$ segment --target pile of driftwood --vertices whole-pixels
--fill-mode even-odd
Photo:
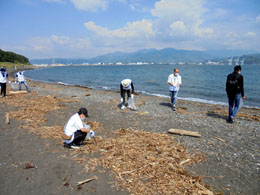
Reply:
[[[116,181],[117,187],[121,187],[126,189],[132,194],[214,194],[210,190],[203,185],[200,177],[191,176],[184,168],[183,165],[201,161],[203,156],[196,154],[190,154],[186,153],[185,148],[173,141],[172,136],[165,134],[123,129],[115,132],[116,137],[103,139],[99,137],[96,138],[96,144],[87,144],[78,152],[83,153],[98,152],[102,155],[98,158],[86,158],[74,158],[75,160],[86,162],[86,171],[91,170],[95,170],[97,166],[102,166],[113,171]],[[44,137],[49,137],[61,139],[63,128],[62,126],[48,127],[43,125],[46,120],[45,116],[47,113],[62,107],[61,102],[68,102],[72,101],[51,96],[38,96],[31,93],[30,96],[26,94],[19,95],[19,98],[15,97],[9,97],[5,101],[13,106],[17,107],[17,111],[10,112],[10,119],[14,118],[26,121],[22,127],[31,130],[32,132]],[[96,122],[89,123],[93,129],[98,129],[100,125]]]
[[[189,164],[203,160],[203,156],[198,154],[189,154],[185,152],[185,148],[173,141],[172,136],[165,134],[140,131],[134,130],[122,129],[116,132],[116,136],[114,138],[102,139],[97,136],[97,145],[86,145],[82,152],[86,153],[93,152],[101,152],[101,157],[97,159],[86,159],[87,164],[86,167],[87,170],[95,170],[95,166],[102,166],[113,171],[117,183],[117,187],[121,187],[127,189],[132,194],[213,194],[213,192],[206,188],[202,183],[200,177],[191,176],[184,168],[184,164]],[[79,161],[85,161],[85,159],[75,159]]]

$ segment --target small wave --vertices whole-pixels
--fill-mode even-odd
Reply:
[[[61,85],[70,86],[71,84],[60,82],[56,82]]]

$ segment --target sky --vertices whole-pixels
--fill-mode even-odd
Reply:
[[[148,49],[152,48],[157,49],[170,48],[192,50],[232,49],[245,50],[255,50],[260,52],[260,0],[0,0],[0,50],[16,52],[31,59],[48,58],[89,58],[109,53],[118,52],[132,52],[144,49]]]

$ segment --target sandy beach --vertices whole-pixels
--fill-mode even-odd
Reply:
[[[233,124],[226,123],[227,107],[225,106],[186,101],[179,100],[176,113],[171,110],[169,98],[164,98],[135,94],[136,111],[119,109],[120,97],[119,92],[97,90],[75,86],[68,86],[28,81],[32,93],[11,95],[0,99],[1,158],[0,163],[0,186],[2,194],[124,194],[211,194],[260,194],[260,157],[259,153],[260,129],[260,109],[241,108]],[[78,111],[79,107],[86,107],[89,111],[89,116],[86,121],[96,133],[97,144],[92,141],[79,150],[70,150],[63,147],[61,135],[64,125],[70,116]],[[202,137],[196,137],[170,134],[166,132],[172,128],[181,129],[191,131],[197,131]],[[147,147],[141,156],[136,152],[145,141]],[[90,182],[77,186],[77,182],[93,178]],[[10,116],[10,124],[5,124],[7,112]],[[173,181],[171,172],[176,173],[177,181]],[[169,163],[171,167],[164,170]],[[162,170],[156,173],[152,170]],[[140,164],[143,160],[146,164]],[[174,189],[170,185],[176,185]],[[172,153],[174,149],[177,153]],[[8,91],[12,90],[9,86]]]

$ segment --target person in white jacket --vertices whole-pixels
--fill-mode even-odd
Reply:
[[[176,107],[178,92],[180,88],[181,83],[182,85],[181,76],[179,74],[179,69],[175,68],[173,74],[170,74],[168,78],[168,81],[170,94],[172,106],[173,111],[176,111]]]
[[[8,75],[5,68],[1,67],[0,72],[0,79],[1,93],[1,97],[6,97],[6,87],[7,79]]]
[[[95,137],[95,135],[94,131],[90,130],[90,126],[86,125],[82,122],[85,118],[86,117],[88,117],[88,110],[85,108],[80,108],[78,112],[71,116],[64,128],[64,133],[66,137],[65,141],[64,142],[64,147],[68,148],[72,148],[75,149],[80,147],[88,134],[90,134],[91,135],[87,137]]]
[[[22,71],[18,71],[16,74],[16,77],[19,83],[19,91],[21,91],[21,85],[24,84],[26,88],[27,92],[29,92],[30,91],[27,83],[25,79],[24,75]]]

